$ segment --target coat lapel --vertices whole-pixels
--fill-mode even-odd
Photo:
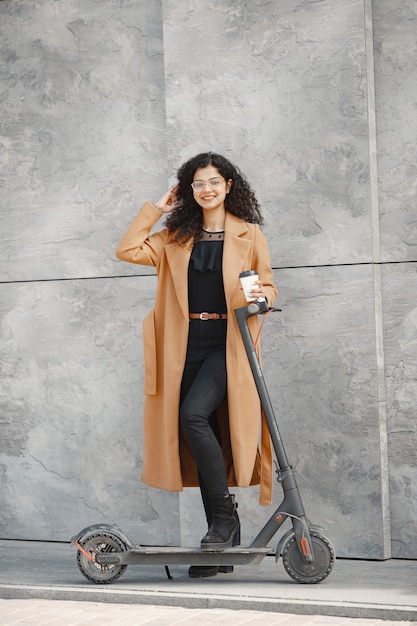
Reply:
[[[167,260],[172,278],[178,302],[184,316],[188,321],[188,266],[192,248],[189,245],[183,246],[182,247],[175,243],[171,244],[168,244],[165,248]]]
[[[252,244],[251,240],[243,237],[248,231],[248,227],[245,222],[229,213],[226,213],[225,228],[225,235],[223,257],[223,277],[224,287],[227,305],[230,310],[232,297],[239,285],[239,276],[240,272],[252,268],[244,266],[247,261]]]

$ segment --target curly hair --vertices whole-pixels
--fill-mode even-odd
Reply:
[[[196,170],[210,165],[216,168],[221,176],[227,181],[232,179],[232,186],[225,199],[225,210],[247,222],[262,225],[263,221],[259,204],[252,190],[240,170],[224,157],[212,152],[199,154],[185,162],[179,169],[177,173],[178,183],[177,199],[183,204],[169,215],[165,224],[175,242],[184,245],[193,237],[197,240],[201,235],[203,224],[203,216],[202,209],[195,200],[191,185]]]

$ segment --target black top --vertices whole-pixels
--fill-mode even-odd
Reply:
[[[203,238],[194,245],[190,260],[188,274],[189,312],[194,313],[208,312],[209,313],[226,313],[227,309],[224,292],[222,270],[222,262],[224,238],[224,232],[209,233],[203,232]]]

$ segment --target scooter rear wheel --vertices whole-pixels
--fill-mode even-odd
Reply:
[[[331,572],[335,563],[335,552],[333,546],[326,537],[314,530],[310,530],[310,534],[314,557],[314,561],[310,563],[305,562],[301,554],[294,533],[289,537],[282,549],[282,556],[284,567],[289,575],[299,583],[310,584],[321,583]]]
[[[80,550],[77,551],[77,563],[78,567],[85,578],[94,583],[101,584],[108,584],[118,579],[126,569],[128,565],[109,564],[100,564],[95,561],[96,556],[100,554],[106,554],[114,552],[124,552],[127,548],[121,539],[115,533],[99,531],[95,534],[87,536],[85,540],[79,541],[83,549],[89,556],[87,556]]]

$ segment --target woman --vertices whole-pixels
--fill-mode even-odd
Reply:
[[[272,464],[269,436],[263,423],[261,452],[259,446],[260,403],[233,309],[247,304],[239,280],[239,273],[250,268],[258,271],[259,280],[252,293],[253,298],[266,297],[270,306],[277,295],[266,240],[259,227],[262,219],[255,195],[238,169],[222,156],[209,152],[193,157],[178,170],[178,184],[170,188],[156,204],[146,202],[120,242],[115,255],[122,260],[156,267],[158,283],[154,309],[143,322],[145,366],[144,451],[142,478],[147,485],[171,491],[181,491],[184,486],[200,486],[209,527],[201,542],[202,550],[219,551],[239,543],[240,528],[233,497],[227,488],[232,485],[246,486],[261,483],[261,504],[270,504]],[[214,575],[218,568],[190,567],[190,576]],[[152,228],[162,215],[168,215],[162,231],[150,234]],[[256,317],[248,320],[252,335],[257,334],[258,322]]]

